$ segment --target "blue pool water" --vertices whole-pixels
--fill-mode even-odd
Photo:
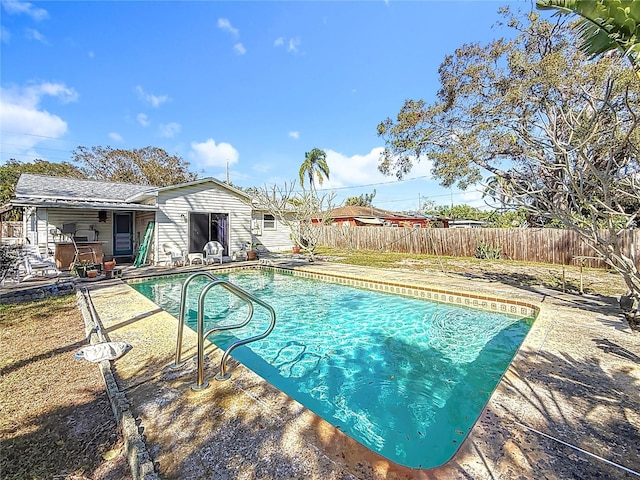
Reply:
[[[508,316],[343,286],[265,271],[244,271],[220,276],[247,290],[275,308],[277,316],[276,327],[266,339],[235,349],[233,356],[263,378],[370,449],[399,464],[415,468],[431,468],[445,463],[456,451],[472,427],[531,326],[533,319],[520,320]],[[221,288],[213,288],[207,299],[206,327],[221,323],[237,323],[246,317],[247,306]],[[186,277],[173,277],[136,283],[131,286],[177,317],[181,287]],[[245,338],[265,330],[269,321],[269,314],[258,305],[251,325],[232,333],[213,335],[208,339],[223,349],[237,338]],[[195,329],[197,298],[205,281],[189,284],[188,324]]]

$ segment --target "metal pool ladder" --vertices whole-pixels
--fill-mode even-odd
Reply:
[[[229,379],[231,374],[226,372],[226,362],[231,352],[237,347],[268,337],[275,325],[275,310],[268,304],[230,282],[216,277],[208,272],[196,272],[188,277],[183,284],[181,292],[175,360],[170,368],[181,368],[186,362],[181,359],[185,309],[188,285],[196,278],[205,277],[210,280],[203,288],[198,298],[197,317],[197,379],[191,388],[196,391],[203,390],[209,386],[209,382],[204,380],[204,339],[215,332],[240,328],[248,324],[253,316],[255,303],[267,309],[271,318],[269,326],[263,333],[244,339],[238,340],[231,344],[223,353],[220,364],[220,371],[215,378],[220,381]],[[240,323],[229,325],[217,325],[204,332],[204,301],[210,290],[216,286],[220,286],[236,296],[247,304],[249,310],[246,318]]]

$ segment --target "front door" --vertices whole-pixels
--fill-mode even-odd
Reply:
[[[132,229],[133,223],[133,216],[131,212],[121,213],[113,213],[113,229],[114,233],[113,244],[113,256],[132,256],[133,254]]]

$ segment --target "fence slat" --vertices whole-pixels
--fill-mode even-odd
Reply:
[[[576,257],[596,257],[595,252],[575,231],[560,229],[455,229],[429,228],[425,229],[409,228],[321,226],[320,245],[337,248],[374,250],[459,257],[474,257],[478,244],[484,243],[496,248],[500,246],[503,257],[509,259],[554,264],[577,264]],[[632,258],[640,249],[640,234],[638,230],[626,231],[619,237],[623,253]],[[585,266],[600,268],[607,267],[603,261],[595,259],[585,259]],[[640,257],[637,264],[640,268]]]

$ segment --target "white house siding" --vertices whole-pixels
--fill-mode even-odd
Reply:
[[[55,241],[64,241],[64,236],[54,235],[50,231],[55,230],[61,233],[63,224],[70,223],[75,223],[77,236],[87,236],[90,240],[94,240],[97,233],[97,240],[103,242],[103,252],[105,256],[112,256],[112,236],[113,228],[111,211],[107,215],[107,221],[100,223],[98,219],[98,211],[82,209],[38,208],[35,217],[38,221],[27,220],[27,236],[31,242],[38,244],[42,253],[55,251]]]
[[[156,256],[161,262],[164,256],[162,246],[166,243],[174,245],[182,250],[187,250],[188,244],[189,224],[182,219],[181,215],[184,214],[187,219],[190,212],[199,213],[223,213],[228,215],[229,224],[227,241],[230,253],[235,250],[239,249],[241,245],[251,239],[250,227],[251,215],[251,208],[244,199],[211,183],[205,183],[173,189],[160,191],[157,200],[158,211],[157,215]]]
[[[274,229],[265,228],[264,217],[268,212],[254,211],[252,215],[252,239],[253,243],[260,242],[268,251],[275,252],[280,252],[291,251],[293,245],[293,241],[290,236],[291,231],[289,227],[281,223],[276,219]]]

